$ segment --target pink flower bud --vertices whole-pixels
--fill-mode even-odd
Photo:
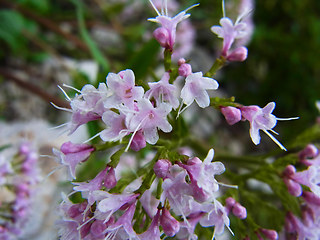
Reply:
[[[222,107],[220,110],[221,112],[224,116],[226,120],[229,125],[232,125],[240,121],[241,119],[242,118],[240,109],[233,107],[229,106],[227,107]]]
[[[165,48],[170,48],[168,43],[169,41],[169,34],[167,30],[163,27],[160,27],[156,29],[153,33],[154,38],[158,41],[161,46]]]
[[[178,70],[179,71],[179,75],[185,77],[190,76],[188,75],[192,74],[192,69],[191,65],[187,63],[182,63],[184,64],[181,64]]]
[[[241,62],[245,60],[246,60],[248,52],[247,48],[243,47],[239,47],[234,50],[229,54],[228,53],[227,59],[228,61],[232,61]]]
[[[117,182],[115,174],[114,168],[111,168],[111,166],[108,172],[103,180],[103,186],[104,186],[109,189],[111,189],[116,186]]]
[[[288,165],[283,172],[283,175],[287,177],[289,177],[296,173],[296,170],[294,166],[292,165]]]
[[[300,184],[290,179],[286,178],[284,178],[284,182],[286,185],[288,189],[288,192],[293,196],[297,197],[301,195],[302,193],[302,188]]]
[[[232,209],[234,205],[236,202],[236,200],[234,198],[230,197],[229,196],[226,200],[226,207],[225,205],[227,213],[229,214],[229,213]]]
[[[305,160],[307,158],[313,158],[317,156],[318,154],[318,149],[312,144],[307,145],[299,154],[299,157],[300,161]]]
[[[267,229],[260,229],[259,231],[264,235],[266,239],[273,240],[279,239],[278,238],[278,234],[275,230]]]
[[[154,171],[157,177],[162,178],[166,178],[167,174],[168,174],[170,169],[172,165],[170,161],[166,159],[159,159],[155,164],[153,168]]]
[[[172,237],[178,232],[180,228],[180,224],[175,218],[171,216],[170,212],[165,208],[162,210],[162,214],[160,218],[160,225],[162,226],[164,233],[168,236]]]
[[[302,195],[302,196],[306,202],[310,204],[314,204],[320,206],[320,197],[319,197],[312,192],[306,191],[304,191]]]
[[[232,213],[237,217],[241,219],[245,219],[247,217],[247,213],[246,208],[241,205],[240,203],[236,202],[233,207],[232,209]]]
[[[200,164],[203,162],[197,157],[193,157],[195,158],[192,158],[187,161],[187,165],[191,165]]]
[[[144,136],[142,132],[140,131],[138,131],[133,138],[132,142],[130,146],[130,148],[134,151],[138,151],[145,147],[146,147],[146,141]]]
[[[184,58],[180,58],[178,61],[178,65],[180,66],[185,63],[186,63],[186,60]]]

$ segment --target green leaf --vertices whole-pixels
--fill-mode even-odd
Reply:
[[[103,67],[103,71],[108,72],[109,72],[109,64],[106,58],[102,55],[101,51],[96,44],[92,39],[86,28],[83,10],[83,2],[80,0],[69,0],[76,6],[77,20],[79,25],[80,31],[80,33],[83,39],[87,45],[91,53],[93,58]]]
[[[127,65],[127,68],[132,69],[134,72],[137,80],[137,84],[141,85],[143,83],[142,80],[146,75],[148,73],[148,69],[151,68],[155,61],[156,57],[156,56],[159,52],[159,48],[160,48],[158,43],[155,39],[151,39],[150,41],[143,45],[143,47],[135,54],[132,57],[129,61]]]

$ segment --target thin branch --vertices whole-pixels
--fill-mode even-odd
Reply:
[[[84,51],[89,52],[89,49],[85,43],[76,36],[69,33],[63,30],[58,26],[57,26],[55,22],[50,20],[49,19],[39,15],[32,11],[18,4],[13,4],[6,0],[0,0],[1,5],[3,5],[9,8],[12,8],[18,11],[25,16],[36,21],[37,22],[41,25],[62,36],[66,39],[73,43],[74,45]]]
[[[20,78],[13,74],[9,71],[3,68],[0,68],[0,75],[2,75],[5,81],[9,81],[14,83],[21,88],[30,92],[36,95],[45,101],[49,103],[52,102],[56,105],[60,107],[66,108],[70,108],[70,104],[66,101],[58,98],[57,97],[50,94],[45,91],[37,86],[31,83],[21,80]]]

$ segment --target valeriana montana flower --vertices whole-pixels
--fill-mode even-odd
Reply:
[[[203,76],[202,72],[196,72],[198,73],[193,73],[187,76],[186,81],[185,79],[185,84],[181,91],[181,97],[186,105],[189,106],[194,102],[192,101],[196,101],[198,105],[202,108],[208,107],[210,103],[210,98],[206,90],[214,90],[218,88],[218,82],[215,80],[207,77],[203,77]]]
[[[101,118],[102,115],[105,110],[103,103],[105,98],[107,98],[109,94],[106,84],[100,83],[97,90],[93,85],[88,84],[83,87],[80,91],[72,87],[65,85],[66,86],[77,91],[79,93],[72,99],[66,94],[62,88],[60,88],[66,96],[68,101],[70,102],[71,110],[69,109],[62,108],[55,106],[59,109],[67,111],[72,113],[71,122],[68,123],[69,134],[71,134],[80,126],[87,123],[87,122],[96,120]]]
[[[168,72],[165,72],[163,76],[160,81],[156,82],[148,83],[150,87],[150,89],[145,93],[145,97],[149,99],[154,98],[158,106],[161,103],[165,102],[169,103],[172,107],[174,109],[176,109],[179,105],[179,101],[177,97],[175,96],[176,88],[174,85],[169,83],[170,76]]]
[[[135,86],[135,77],[133,71],[129,69],[121,71],[117,74],[113,73],[109,73],[106,79],[107,84],[108,88],[112,91],[112,95],[103,103],[106,108],[117,108],[121,103],[128,107],[132,109],[134,104],[134,100],[141,99],[144,93],[144,89],[140,86]]]
[[[270,102],[263,108],[254,105],[252,106],[245,106],[240,108],[242,116],[244,119],[249,121],[250,123],[250,136],[254,144],[258,145],[260,142],[260,137],[259,130],[261,130],[267,134],[282,150],[286,150],[284,146],[274,137],[268,132],[270,131],[276,134],[278,134],[272,129],[276,126],[277,120],[291,120],[298,119],[297,117],[291,118],[278,118],[271,114],[275,107],[275,103],[274,102]]]
[[[211,162],[213,158],[214,154],[213,149],[210,149],[206,157],[203,162],[196,158],[188,161],[187,165],[181,164],[182,167],[186,169],[190,177],[192,183],[196,184],[196,186],[202,190],[206,196],[204,200],[208,199],[213,200],[215,199],[215,194],[219,188],[218,182],[213,176],[222,174],[225,170],[224,165],[220,162]],[[195,198],[197,197],[195,194]]]
[[[158,209],[156,214],[153,218],[151,223],[148,229],[148,230],[143,233],[139,235],[139,239],[142,240],[151,240],[149,239],[159,240],[161,235],[160,233],[159,226],[160,220],[159,222],[160,216],[160,209]]]
[[[110,225],[105,231],[106,235],[105,240],[122,239],[138,240],[139,238],[138,236],[133,229],[132,219],[136,208],[135,203],[132,203],[125,212],[115,223]]]
[[[75,175],[76,167],[79,163],[86,161],[89,157],[91,153],[91,152],[95,150],[91,145],[85,144],[75,144],[69,141],[70,142],[66,142],[61,146],[60,151],[56,149],[53,149],[53,153],[57,156],[60,161],[61,164],[66,166],[69,168],[72,178],[75,179]]]
[[[149,0],[154,9],[158,15],[156,18],[150,18],[147,20],[160,24],[161,26],[154,31],[154,36],[161,46],[167,49],[172,50],[173,50],[173,46],[175,42],[176,36],[176,30],[178,23],[179,23],[190,16],[191,15],[185,12],[198,5],[194,5],[183,11],[173,17],[169,17],[168,14],[167,4],[167,0],[164,0],[162,3],[161,13],[159,12],[151,0]]]
[[[220,25],[222,26],[213,26],[211,27],[211,31],[218,35],[219,38],[223,38],[223,42],[222,55],[226,57],[228,54],[228,52],[235,39],[239,39],[245,37],[247,33],[246,29],[246,25],[245,23],[237,22],[233,24],[232,20],[226,17],[220,19]]]
[[[157,130],[157,128],[161,129],[164,132],[170,132],[172,129],[172,127],[168,121],[167,116],[171,110],[171,105],[166,103],[162,103],[155,108],[152,104],[148,99],[140,99],[137,104],[138,112],[131,117],[128,124],[130,130],[136,132],[141,129],[145,137],[146,142],[151,143],[149,144],[154,144],[158,141],[159,137]]]

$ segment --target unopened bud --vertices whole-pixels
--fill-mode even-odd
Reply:
[[[228,214],[230,213],[233,207],[236,202],[236,200],[234,198],[230,197],[228,197],[225,202],[226,202],[226,210]]]
[[[243,47],[239,47],[234,50],[227,56],[227,60],[230,61],[242,62],[242,61],[246,60],[248,52],[247,48]]]
[[[163,27],[160,27],[156,29],[153,33],[154,38],[158,41],[161,46],[165,48],[169,48],[168,40],[169,38],[169,34],[167,30]]]
[[[227,107],[222,107],[220,110],[221,112],[224,116],[226,120],[229,125],[232,125],[240,121],[241,119],[242,118],[240,109],[233,107],[229,106]]]
[[[312,192],[306,191],[304,191],[302,195],[302,196],[306,202],[310,204],[314,204],[320,206],[320,197],[316,195]]]
[[[289,177],[296,173],[296,170],[294,166],[293,165],[289,165],[284,169],[283,174],[284,176]]]
[[[233,205],[232,212],[236,217],[237,217],[241,219],[245,219],[247,217],[247,213],[246,208],[241,205],[241,204],[237,202]]]
[[[266,239],[273,240],[279,239],[278,238],[278,234],[275,230],[267,229],[260,229],[260,232],[264,235]]]
[[[179,75],[185,77],[190,76],[188,75],[192,74],[192,69],[191,65],[187,63],[182,63],[184,64],[181,64],[178,70],[179,71]]]
[[[317,156],[318,154],[318,149],[312,144],[310,144],[306,146],[299,154],[299,159],[302,160],[306,159],[307,158],[313,158]]]
[[[162,210],[162,214],[160,218],[160,225],[162,226],[164,233],[168,236],[172,237],[178,232],[180,228],[180,224],[175,218],[171,216],[170,212],[165,208]]]
[[[106,174],[104,179],[103,180],[103,186],[104,186],[109,189],[111,189],[116,186],[117,182],[115,174],[114,168],[110,167],[110,168],[107,174]]]
[[[290,179],[286,178],[284,178],[284,182],[286,185],[288,189],[288,192],[293,196],[297,197],[301,195],[302,193],[302,188],[300,184]]]
[[[146,141],[144,136],[142,132],[140,131],[138,131],[133,138],[131,144],[130,143],[130,148],[134,151],[138,151],[145,147],[146,145]]]
[[[153,168],[154,171],[157,177],[162,178],[166,178],[166,177],[169,172],[170,168],[172,165],[170,161],[166,159],[159,159],[155,164]]]

